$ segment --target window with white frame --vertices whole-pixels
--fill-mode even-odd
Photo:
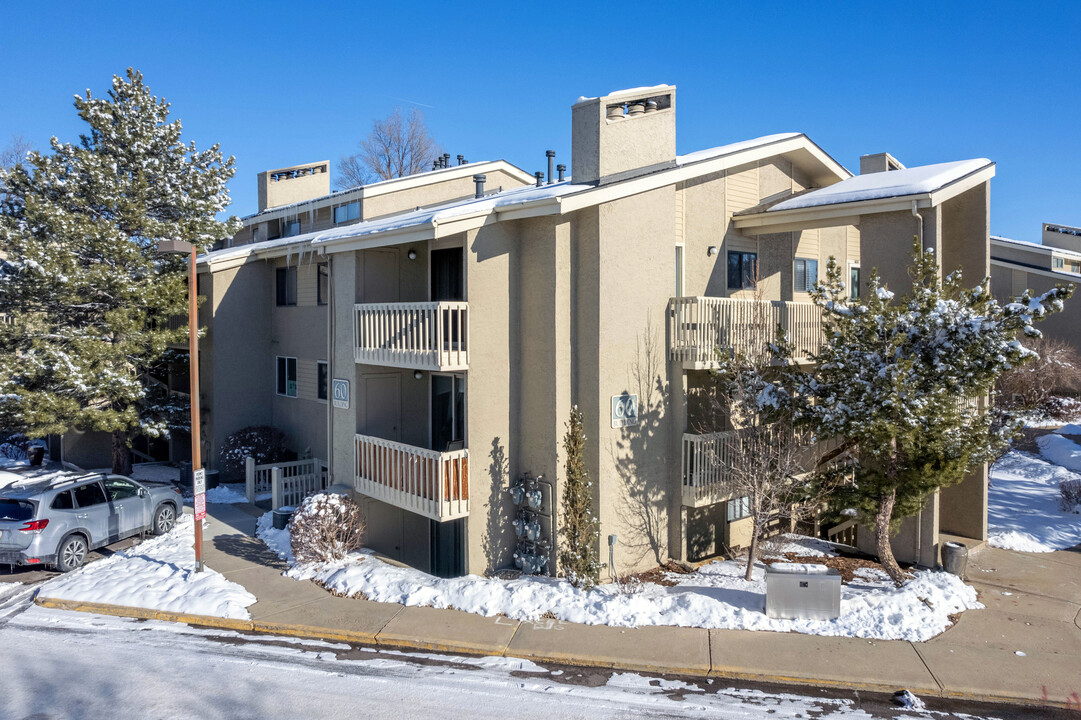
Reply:
[[[327,361],[317,361],[317,398],[320,400],[328,400],[328,371],[329,367]]]
[[[348,204],[339,206],[334,208],[334,223],[336,224],[356,220],[360,218],[360,202],[353,202]]]
[[[757,253],[749,252],[729,251],[727,255],[727,284],[729,290],[740,289],[754,289],[758,275],[757,260]]]
[[[297,303],[297,268],[293,267],[276,269],[276,304],[279,306],[295,306]]]
[[[319,263],[317,266],[317,305],[327,305],[329,300],[329,272],[327,263]]]
[[[861,277],[860,266],[854,264],[849,267],[849,298],[853,300],[858,300],[860,297],[860,281]]]
[[[684,294],[684,246],[680,245],[675,245],[675,297],[682,297]]]
[[[297,359],[294,357],[276,356],[276,394],[288,397],[297,397]]]
[[[817,259],[796,258],[794,262],[794,292],[811,292],[818,278],[818,263]]]
[[[1061,257],[1053,257],[1053,269],[1062,269],[1064,266],[1064,259]]]
[[[750,497],[743,497],[727,501],[727,521],[731,522],[745,518],[750,516]]]

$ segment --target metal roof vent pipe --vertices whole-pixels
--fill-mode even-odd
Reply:
[[[484,195],[484,186],[486,179],[486,175],[482,174],[477,174],[472,177],[476,187],[475,194],[475,198],[482,198]]]
[[[636,101],[629,104],[628,107],[628,114],[631,116],[635,116],[640,115],[644,113],[646,109],[644,101]]]
[[[624,118],[624,109],[623,105],[608,106],[606,116],[608,120],[616,120]]]
[[[536,187],[542,187],[544,180],[544,174],[542,171],[538,171],[534,173],[536,180]]]
[[[444,153],[442,157],[443,157],[443,167],[446,168],[450,167],[450,157],[451,157],[449,153]]]
[[[645,112],[649,113],[654,112],[658,109],[658,103],[654,100],[651,99],[646,102]]]
[[[464,164],[464,156],[460,154],[456,155],[457,161],[457,165],[460,166]]]
[[[545,154],[547,158],[547,184],[553,184],[553,164],[556,154],[554,150],[547,150]]]
[[[560,164],[556,166],[558,174],[558,182],[563,182],[565,178],[564,177],[566,169],[566,165]]]

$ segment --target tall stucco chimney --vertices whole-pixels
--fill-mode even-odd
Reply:
[[[676,153],[675,97],[677,89],[673,84],[619,91],[597,98],[581,98],[572,107],[572,165],[575,182],[603,184],[674,165]]]

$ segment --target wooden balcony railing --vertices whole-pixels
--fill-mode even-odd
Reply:
[[[783,327],[795,349],[795,358],[802,360],[819,351],[823,338],[821,312],[813,303],[797,302],[744,300],[725,298],[700,297],[672,298],[669,307],[670,358],[691,367],[706,367],[717,361],[717,352],[726,350],[757,351],[774,340],[777,326]]]
[[[468,369],[468,343],[469,339],[468,302],[441,301],[440,302],[356,304],[354,318],[355,362],[360,363],[435,371],[458,371]]]
[[[363,435],[356,435],[356,489],[360,493],[437,521],[451,520],[469,516],[469,482],[468,449],[440,452]]]

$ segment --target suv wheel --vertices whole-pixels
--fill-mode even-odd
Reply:
[[[153,534],[158,535],[166,534],[174,528],[176,523],[176,512],[172,505],[163,502],[155,511],[152,527]]]
[[[63,573],[72,571],[82,566],[88,553],[88,547],[85,538],[78,534],[68,536],[63,540],[58,548],[56,566],[59,571]]]

